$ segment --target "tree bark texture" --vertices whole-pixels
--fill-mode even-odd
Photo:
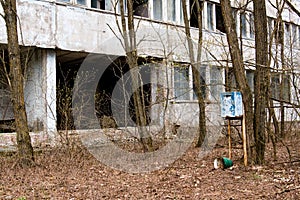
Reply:
[[[133,0],[127,0],[127,25],[126,22],[124,10],[124,4],[123,0],[121,0],[120,3],[121,17],[122,27],[122,31],[124,42],[124,46],[130,71],[132,82],[132,88],[134,89],[139,88],[133,94],[133,99],[136,117],[137,128],[139,129],[140,139],[144,149],[144,151],[153,151],[152,139],[146,128],[147,122],[146,114],[145,110],[144,99],[142,88],[142,82],[140,74],[138,68],[137,70],[138,64],[137,59],[138,61],[137,49],[136,38],[134,26],[133,5]],[[127,29],[128,26],[128,31]]]
[[[255,38],[256,61],[255,82],[254,80],[255,91],[255,95],[254,128],[254,133],[256,154],[255,161],[256,164],[264,164],[265,143],[266,123],[266,115],[267,107],[269,99],[268,93],[269,78],[268,57],[268,51],[267,18],[266,11],[265,0],[254,0],[254,16]]]
[[[24,94],[24,76],[22,71],[20,53],[20,47],[18,42],[17,19],[16,0],[9,0],[3,1],[1,0],[1,4],[4,10],[4,17],[6,25],[7,31],[8,44],[9,64],[9,76],[10,82],[11,96],[13,104],[13,109],[16,126],[17,142],[19,164],[22,166],[27,166],[32,164],[34,160],[33,152],[33,148],[31,142],[27,120],[27,116],[25,107]]]
[[[250,162],[252,159],[252,151],[251,147],[253,143],[253,102],[252,93],[247,81],[245,74],[245,66],[244,68],[242,53],[239,47],[239,44],[233,17],[230,2],[229,0],[220,0],[222,12],[225,24],[225,29],[230,52],[233,69],[236,81],[237,81],[237,85],[242,94],[243,98],[244,111],[244,115],[246,123],[247,147],[248,158]]]
[[[198,0],[195,0],[195,4],[197,8],[198,22],[198,29],[199,33],[198,38],[197,62],[195,62],[195,57],[194,50],[193,41],[191,37],[190,28],[187,11],[186,0],[182,0],[182,5],[184,20],[186,37],[187,37],[188,48],[190,61],[192,68],[193,87],[194,87],[198,102],[199,111],[198,120],[199,118],[199,123],[198,130],[199,128],[198,140],[196,146],[200,147],[204,141],[206,134],[206,119],[205,108],[204,95],[202,94],[201,87],[202,84],[200,78],[200,72],[199,72],[201,64],[202,41],[202,6],[199,2]]]

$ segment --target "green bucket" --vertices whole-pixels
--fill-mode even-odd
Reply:
[[[223,167],[224,169],[229,168],[233,166],[233,161],[228,158],[224,157],[222,159],[223,163]]]
[[[220,169],[218,168],[224,169],[229,168],[233,166],[233,161],[228,158],[224,157],[220,157],[222,158],[216,158],[214,161],[214,168],[216,169]]]

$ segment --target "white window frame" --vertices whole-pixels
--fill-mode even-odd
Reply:
[[[216,27],[215,20],[216,22],[215,9],[215,5],[214,3],[205,1],[204,4],[203,10],[204,10],[203,16],[204,18],[204,28],[207,30],[212,31],[216,31]],[[211,15],[211,23],[208,22],[208,15],[209,17],[208,12],[208,5],[211,5],[212,6]]]
[[[292,45],[291,44],[291,38],[292,40],[291,35],[291,24],[287,22],[284,22],[284,41],[285,39],[284,43],[288,46]]]
[[[212,89],[213,87],[217,87],[217,93],[219,92],[219,93],[224,91],[224,71],[221,66],[211,65],[213,66],[209,66],[209,78],[208,76],[209,84],[209,97],[210,101],[215,102],[219,100],[219,94],[215,94],[212,93]],[[219,78],[213,79],[219,81],[216,83],[214,83],[212,77],[212,70],[215,68],[219,68],[220,70]],[[216,96],[213,96],[214,95]]]
[[[196,102],[197,100],[197,98],[194,92],[193,83],[193,78],[192,69],[191,65],[186,64],[182,64],[182,66],[173,66],[173,87],[174,89],[173,94],[173,98],[175,102]],[[176,98],[176,94],[175,79],[175,68],[179,68],[177,67],[184,67],[188,68],[188,87],[183,90],[186,90],[188,94],[186,99],[180,99]],[[206,80],[207,74],[208,65],[204,65],[200,67],[200,71],[201,70],[205,71],[203,72],[205,76],[205,78],[204,76],[205,82],[207,82],[207,78]],[[208,92],[206,88],[204,99],[206,99],[208,95]],[[199,72],[200,74],[201,76],[201,72]]]

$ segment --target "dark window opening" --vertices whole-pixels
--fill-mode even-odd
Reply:
[[[148,17],[148,0],[134,0],[133,3],[133,14],[137,16],[146,17]]]
[[[128,93],[131,89],[131,81],[130,76],[128,77],[129,66],[126,61],[126,57],[119,57],[106,69],[100,80],[98,84],[97,91],[95,95],[95,106],[96,114],[103,128],[110,128],[108,127],[103,127],[103,124],[101,120],[104,117],[113,117],[116,122],[118,126],[133,126],[136,124],[136,117],[134,105],[133,100],[133,94]],[[143,91],[144,92],[139,94],[142,98],[142,93],[144,98],[140,100],[142,100],[145,106],[145,112],[148,125],[151,121],[150,117],[151,101],[151,84],[147,84],[139,88],[139,92]],[[144,71],[140,71],[141,79],[146,82],[145,80],[150,78],[150,72]],[[117,116],[113,116],[117,113],[113,113],[115,108],[118,108]],[[138,61],[139,64],[145,63],[144,59]],[[133,121],[135,124],[132,124]]]
[[[224,19],[222,13],[221,7],[220,5],[216,5],[215,8],[216,16],[215,14],[216,18],[216,29],[224,33],[225,33],[225,28]]]
[[[96,8],[100,9],[105,10],[105,0],[91,0],[91,6],[92,8]]]
[[[56,98],[57,120],[57,129],[60,130],[73,130],[75,129],[73,116],[72,113],[72,96],[74,85],[74,81],[76,77],[79,68],[83,60],[81,57],[79,60],[73,60],[73,62],[65,61],[61,62],[59,57],[58,59],[56,71],[57,76],[56,83]]]
[[[198,21],[197,7],[195,1],[196,0],[190,0],[190,26],[192,27],[199,28]]]
[[[96,60],[91,60],[95,57],[88,58],[85,54],[78,54],[70,52],[61,52],[57,58],[57,106],[57,130],[74,130],[75,128],[86,129],[102,127],[103,128],[114,128],[127,125],[134,126],[136,122],[135,110],[132,97],[126,89],[130,88],[130,78],[122,78],[125,73],[130,70],[125,57],[103,56],[99,55],[99,58],[95,58]],[[75,127],[74,114],[72,104],[74,99],[73,92],[76,76],[80,76],[78,72],[81,66],[90,63],[99,63],[96,67],[106,67],[96,87],[97,87],[93,97],[95,101],[90,101],[91,97],[86,95],[83,91],[79,91],[80,95],[75,98],[82,98],[77,100],[89,103],[94,103],[94,110],[91,111],[92,115],[84,116],[85,112],[83,110],[83,116],[80,122],[80,127]],[[150,116],[151,104],[151,84],[147,84],[142,86],[144,101],[147,123],[151,122]],[[121,107],[117,114],[121,116],[126,112],[131,121],[125,121],[124,118],[116,117],[112,110],[112,106],[117,104],[122,106]],[[146,71],[140,71],[142,81],[145,82],[150,79],[151,75],[150,70]],[[126,85],[125,89],[116,87],[119,80]],[[89,118],[93,116],[93,111],[97,118],[96,124]],[[121,95],[126,95],[128,102],[124,105],[123,99]],[[138,64],[140,65],[145,63],[147,59],[139,59]],[[106,121],[106,125],[115,125],[112,127],[103,127],[103,123],[104,118]],[[112,99],[113,92],[117,92],[117,98]],[[92,72],[95,76],[99,71]],[[105,63],[112,63],[107,67]],[[89,101],[84,101],[86,99]]]

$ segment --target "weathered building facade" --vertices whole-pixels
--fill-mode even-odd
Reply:
[[[26,74],[25,97],[29,122],[32,131],[43,131],[50,135],[55,134],[58,129],[75,128],[70,121],[74,120],[70,110],[74,109],[72,102],[74,91],[66,91],[66,88],[73,88],[77,85],[75,79],[82,66],[94,57],[94,68],[105,69],[99,78],[99,82],[94,91],[103,102],[96,106],[97,102],[91,101],[85,101],[95,105],[96,111],[87,111],[100,117],[113,115],[111,99],[115,85],[128,67],[125,61],[125,51],[122,45],[122,37],[119,31],[120,19],[118,2],[113,0],[64,0],[58,1],[36,0],[17,0],[18,7],[20,44],[24,53],[28,52],[29,61]],[[189,59],[180,0],[147,0],[134,3],[136,32],[138,45],[139,64],[150,66],[150,71],[145,73],[145,78],[150,80],[148,86],[144,88],[148,108],[149,123],[160,125],[165,120],[185,126],[197,126],[198,105],[193,90],[191,69],[189,65]],[[235,90],[234,81],[231,77],[230,70],[231,64],[220,6],[217,0],[204,1],[203,14],[203,46],[200,73],[206,85],[204,90],[208,124],[221,124],[219,96],[221,92]],[[283,66],[279,53],[281,46],[276,45],[276,40],[272,49],[273,53],[271,66],[274,72],[272,79],[272,90],[275,100],[281,92],[284,92],[285,100],[288,105],[299,105],[299,88],[299,73],[300,27],[300,17],[286,4],[282,14],[285,43],[284,49],[285,61]],[[254,26],[251,2],[246,9],[241,9],[243,0],[231,6],[236,8],[233,13],[237,26],[237,32],[241,39],[244,61],[247,69],[246,73],[249,84],[253,90],[254,84],[255,55],[254,44]],[[3,83],[0,92],[1,97],[0,106],[0,120],[14,119],[10,105],[8,89]],[[268,28],[271,36],[279,12],[268,1],[267,12],[269,19]],[[194,15],[195,11],[188,2],[192,37],[197,44],[198,30]],[[7,41],[6,30],[4,20],[0,17],[0,43],[3,50]],[[300,120],[292,106],[285,109],[287,121]],[[300,1],[291,1],[296,8],[300,9]],[[281,81],[286,81],[284,91],[279,89]],[[84,125],[76,128],[95,128],[94,125]],[[279,74],[284,70],[287,75],[285,80]],[[167,103],[158,102],[161,97],[168,99]],[[121,126],[130,125],[122,121]]]

